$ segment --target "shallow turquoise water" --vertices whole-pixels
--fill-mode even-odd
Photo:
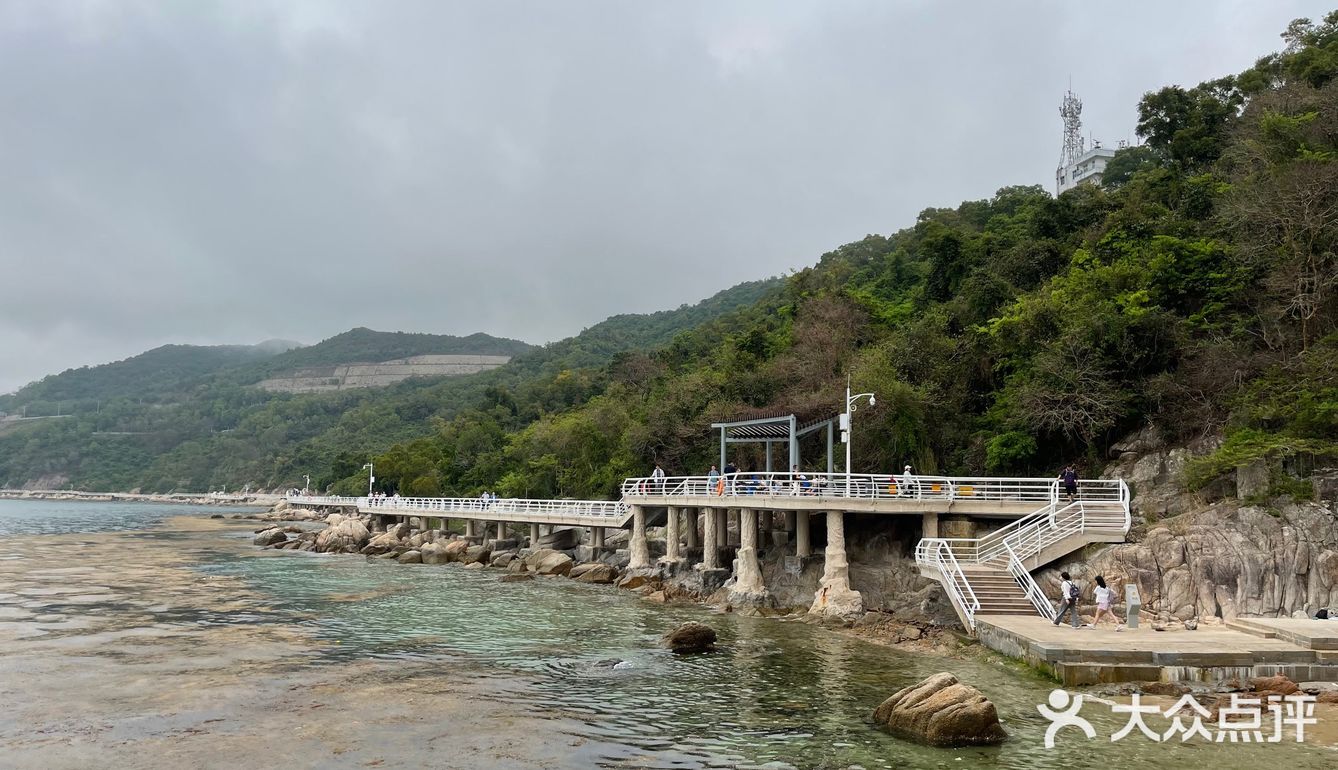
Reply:
[[[336,664],[354,657],[425,662],[447,674],[494,680],[496,699],[534,705],[576,721],[575,733],[612,747],[598,758],[603,767],[748,767],[775,761],[805,768],[896,767],[1098,768],[1206,765],[1255,768],[1261,763],[1284,760],[1291,768],[1330,767],[1338,754],[1311,747],[1160,744],[1136,736],[1112,745],[1108,736],[1124,724],[1097,703],[1082,711],[1099,729],[1095,742],[1068,731],[1054,750],[1042,747],[1046,721],[1035,710],[1052,688],[1049,683],[1008,666],[916,655],[856,640],[807,624],[715,614],[699,607],[665,607],[606,586],[590,586],[561,579],[502,584],[496,570],[466,570],[458,566],[403,565],[355,557],[254,550],[236,541],[249,536],[238,532],[201,557],[201,572],[239,576],[271,600],[274,612],[241,616],[200,615],[194,623],[291,623],[331,643],[313,665]],[[949,670],[993,699],[1012,738],[999,748],[944,750],[924,747],[886,735],[869,721],[873,708],[890,693],[940,670]],[[172,515],[217,511],[150,506],[51,505],[0,501],[0,538],[21,531],[86,531],[91,527],[133,530]],[[688,618],[710,623],[720,633],[721,653],[677,658],[657,645],[662,633]],[[160,528],[144,536],[172,537]]]

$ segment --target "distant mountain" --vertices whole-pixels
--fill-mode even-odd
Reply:
[[[206,490],[223,486],[281,487],[304,473],[326,468],[341,453],[380,451],[398,441],[431,434],[439,422],[502,393],[543,391],[544,398],[521,396],[535,414],[571,405],[602,377],[598,371],[622,354],[647,352],[663,345],[680,333],[777,293],[780,279],[743,283],[696,304],[660,312],[614,316],[570,338],[541,347],[479,333],[463,337],[354,329],[311,346],[273,340],[254,346],[166,346],[125,361],[56,374],[0,400],[0,412],[25,408],[28,416],[67,415],[62,419],[0,423],[0,486],[46,485],[96,490]],[[255,386],[261,382],[343,364],[366,364],[442,354],[508,356],[511,362],[473,374],[413,377],[381,386],[278,393]]]
[[[61,408],[61,402],[71,402],[63,407],[67,410],[77,408],[77,404],[121,397],[151,400],[176,392],[189,383],[222,370],[264,360],[291,348],[295,343],[282,343],[286,348],[272,342],[259,345],[223,345],[219,346],[165,345],[126,359],[102,365],[79,367],[46,377],[0,399],[0,410],[12,411],[27,405],[31,413],[42,413],[46,407]]]

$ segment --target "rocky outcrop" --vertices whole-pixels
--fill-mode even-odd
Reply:
[[[356,552],[370,541],[370,531],[359,519],[347,518],[337,515],[332,515],[328,519],[338,519],[317,535],[316,544],[317,550],[324,552]]]
[[[448,562],[448,558],[445,545],[438,543],[427,543],[420,547],[419,551],[422,563],[427,564],[444,564]]]
[[[253,543],[258,546],[269,546],[283,543],[288,540],[287,535],[283,529],[278,527],[274,527],[262,531],[255,536]]]
[[[529,554],[524,562],[529,571],[542,575],[566,575],[571,571],[574,561],[568,554],[550,549],[539,549]]]
[[[690,621],[683,624],[665,634],[662,640],[663,644],[676,654],[693,654],[714,651],[717,635],[714,629],[704,624]]]
[[[618,570],[610,565],[599,563],[590,563],[574,568],[568,575],[579,582],[597,584],[611,584],[618,578]]]
[[[998,744],[1008,737],[999,721],[995,706],[978,690],[961,682],[952,674],[942,671],[915,685],[900,690],[878,706],[873,715],[873,720],[899,736],[941,747]]]

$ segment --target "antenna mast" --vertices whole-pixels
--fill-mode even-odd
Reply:
[[[1084,151],[1084,140],[1081,134],[1082,124],[1081,120],[1082,102],[1070,89],[1065,95],[1059,112],[1064,122],[1064,133],[1062,153],[1059,168],[1064,169],[1075,163]]]

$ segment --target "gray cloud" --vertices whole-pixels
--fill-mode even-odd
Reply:
[[[1133,137],[1134,105],[1144,90],[1236,72],[1270,49],[1289,19],[1325,13],[1316,1],[1127,3],[1115,12],[1067,2],[431,2],[149,2],[0,0],[0,271],[6,288],[0,308],[0,392],[62,368],[113,360],[165,342],[251,342],[272,336],[314,341],[354,326],[446,333],[482,331],[541,342],[572,334],[612,313],[655,310],[693,301],[732,284],[804,266],[842,242],[908,225],[920,209],[987,196],[1003,184],[1051,183],[1059,145],[1058,100],[1070,81],[1085,99],[1087,128],[1106,142]]]

